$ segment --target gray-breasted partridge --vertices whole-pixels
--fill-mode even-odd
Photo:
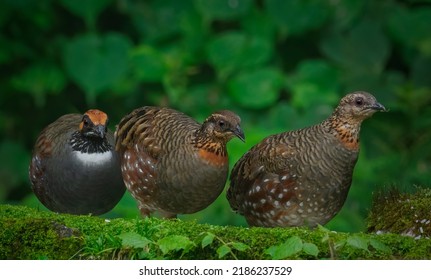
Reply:
[[[136,200],[142,216],[149,216],[152,212],[157,211],[166,217],[174,217],[178,214],[189,214],[202,210],[211,204],[221,193],[226,183],[228,172],[228,157],[226,147],[227,142],[234,137],[244,140],[244,135],[240,127],[240,118],[231,111],[220,111],[212,114],[201,124],[184,114],[173,109],[147,106],[135,110],[121,120],[116,131],[116,148],[121,157],[121,168],[126,186]]]
[[[56,212],[75,214],[90,214],[99,215],[110,211],[121,199],[126,189],[122,177],[119,159],[114,149],[114,140],[113,133],[107,129],[108,117],[104,112],[93,109],[87,111],[84,115],[76,114],[63,115],[44,129],[40,134],[35,145],[29,169],[29,175],[33,191],[39,200],[49,209]]]
[[[309,226],[314,227],[318,224],[324,225],[337,214],[345,202],[352,180],[352,174],[359,154],[359,134],[362,121],[368,118],[377,111],[385,111],[384,106],[377,102],[374,96],[365,92],[354,92],[343,97],[331,116],[319,124],[310,127],[269,136],[253,147],[235,164],[230,177],[230,186],[227,193],[227,197],[232,209],[244,216],[250,226],[275,227]]]

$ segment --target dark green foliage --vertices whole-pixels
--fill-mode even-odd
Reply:
[[[162,220],[154,218],[144,219],[125,219],[121,218],[108,220],[102,218],[86,216],[59,215],[21,206],[1,205],[0,210],[0,259],[204,259],[431,259],[431,240],[424,238],[417,240],[411,237],[389,234],[380,235],[357,233],[351,234],[334,232],[322,227],[312,230],[301,228],[282,229],[226,227],[176,220]]]
[[[241,115],[247,140],[246,145],[234,139],[228,146],[231,167],[246,150],[269,134],[309,126],[326,118],[343,95],[352,90],[367,90],[391,111],[378,114],[364,123],[361,134],[361,152],[347,201],[341,212],[327,227],[331,229],[354,232],[364,230],[366,214],[371,205],[371,194],[377,186],[396,184],[403,186],[430,185],[431,163],[431,27],[431,1],[295,0],[237,0],[183,0],[146,1],[130,0],[78,1],[68,0],[9,0],[0,2],[0,158],[0,203],[16,203],[42,207],[31,193],[27,176],[27,169],[32,147],[40,130],[63,114],[84,111],[94,106],[109,114],[112,129],[122,117],[133,109],[145,105],[169,106],[187,113],[200,121],[217,109],[230,109]],[[218,225],[245,225],[243,218],[232,213],[223,194],[213,205],[197,214],[180,217]],[[138,212],[130,195],[126,194],[121,203],[105,217],[137,217]],[[221,251],[229,256],[239,253],[229,240]],[[302,253],[316,253],[302,238]]]

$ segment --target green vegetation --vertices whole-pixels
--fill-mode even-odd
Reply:
[[[169,106],[182,111],[201,121],[213,111],[226,108],[235,111],[241,116],[247,140],[246,144],[234,139],[228,146],[231,166],[253,145],[269,134],[311,125],[327,117],[343,95],[353,90],[367,90],[391,111],[377,114],[364,123],[361,133],[361,152],[347,201],[339,215],[325,227],[334,231],[357,232],[366,230],[366,214],[371,206],[372,194],[379,186],[398,185],[408,190],[413,185],[431,186],[431,78],[431,0],[344,0],[340,1],[324,0],[236,0],[147,0],[91,0],[85,1],[63,0],[0,0],[0,135],[0,203],[24,205],[43,209],[30,190],[27,172],[32,148],[39,132],[62,114],[85,111],[93,106],[109,113],[112,127],[132,109],[145,105]],[[215,203],[203,211],[179,218],[214,225],[245,226],[245,220],[231,211],[223,193]],[[160,224],[154,221],[124,222],[114,219],[118,217],[133,219],[139,215],[133,200],[127,193],[118,206],[104,217],[113,219],[119,235],[121,226]],[[213,242],[218,245],[225,243],[220,255],[244,257],[236,238],[225,237],[223,228],[216,227],[216,236]],[[307,243],[317,244],[319,258],[329,256],[318,240],[308,240],[308,231],[292,241],[298,245],[296,250],[308,257],[317,251]],[[277,245],[273,236],[284,232],[273,230],[266,241],[260,236],[261,248]],[[267,231],[234,228],[225,231],[238,233]],[[283,234],[283,241],[294,235],[294,229]],[[97,225],[105,223],[96,218],[70,218],[92,220]],[[53,225],[43,219],[38,221],[46,228]],[[197,236],[185,235],[197,246]],[[404,238],[399,241],[405,245],[414,241]],[[203,226],[199,233],[208,231],[209,226]],[[396,258],[409,255],[394,252]],[[81,242],[75,238],[71,248]],[[101,238],[101,246],[109,241]],[[362,249],[362,257],[369,253]]]
[[[415,193],[411,194],[405,193],[401,193],[396,189],[392,188],[387,190],[378,192],[373,200],[373,205],[368,218],[368,232],[378,232],[382,233],[387,232],[401,234],[411,236],[417,238],[431,238],[431,189],[418,188]]]
[[[126,219],[120,218],[108,220],[98,217],[65,215],[46,212],[23,206],[0,205],[0,259],[286,259],[431,259],[431,240],[423,238],[416,240],[410,237],[393,234],[338,233],[322,227],[312,230],[301,228],[275,229],[261,228],[225,227],[178,220],[163,220],[155,218],[143,219]]]

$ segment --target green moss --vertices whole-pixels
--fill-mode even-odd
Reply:
[[[368,232],[391,233],[396,233],[411,236],[417,238],[431,238],[431,189],[419,188],[413,194],[405,193],[401,193],[395,189],[390,189],[385,191],[381,191],[375,194],[372,207],[368,220]]]
[[[36,218],[31,220],[25,219],[2,218],[0,222],[1,232],[0,259],[42,259],[46,258],[67,259],[78,250],[82,245],[82,238],[79,237],[78,231],[66,227],[53,221],[46,219]]]
[[[0,259],[39,259],[43,258],[54,259],[219,259],[220,255],[224,259],[271,259],[270,255],[266,252],[269,247],[280,245],[293,236],[302,243],[313,243],[319,248],[317,256],[308,253],[303,249],[288,257],[295,259],[431,259],[431,239],[416,239],[395,234],[370,234],[360,233],[350,234],[330,231],[324,228],[311,230],[304,228],[271,229],[259,228],[224,227],[177,220],[162,220],[154,218],[144,219],[117,219],[107,220],[98,217],[65,215],[41,211],[22,206],[0,205]],[[201,244],[205,236],[214,236],[205,247]],[[222,246],[229,249],[225,254],[218,250]]]

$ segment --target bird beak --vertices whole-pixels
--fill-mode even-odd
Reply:
[[[385,107],[381,104],[377,102],[375,103],[371,106],[369,107],[372,109],[378,111],[383,111],[383,112],[387,111]]]
[[[245,137],[244,133],[239,125],[237,125],[237,126],[233,131],[234,135],[238,137],[241,141],[245,142]]]
[[[96,125],[94,128],[94,132],[98,137],[103,138],[105,137],[106,131],[105,126],[103,125]]]

